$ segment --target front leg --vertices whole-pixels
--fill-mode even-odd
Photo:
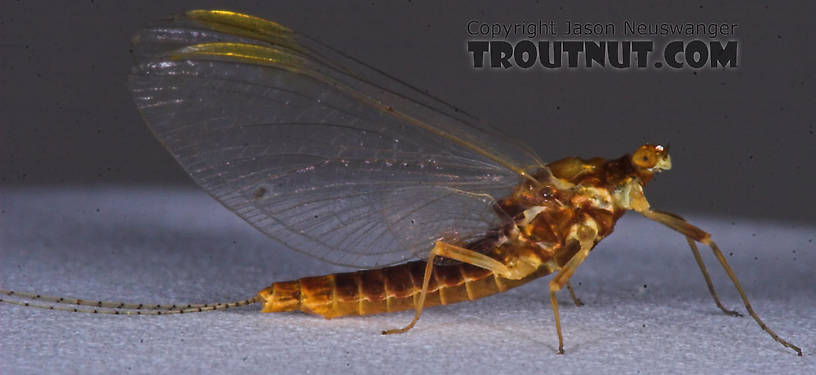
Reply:
[[[742,316],[739,312],[727,309],[720,301],[714,288],[713,284],[697,247],[695,241],[702,241],[711,238],[709,234],[691,225],[678,215],[666,212],[647,210],[642,214],[648,218],[662,223],[684,234],[691,249],[696,262],[702,273],[710,293],[715,303],[721,311],[727,315],[739,317]]]
[[[793,349],[799,356],[803,356],[800,348],[788,342],[780,337],[765,324],[754,311],[738,279],[715,242],[711,238],[710,234],[691,224],[686,221],[679,216],[674,214],[648,209],[638,211],[646,217],[665,225],[683,234],[689,239],[708,245],[712,250],[721,265],[728,275],[742,299],[747,310],[761,328],[765,331],[775,340],[784,346]],[[728,312],[719,302],[711,284],[704,266],[701,266],[715,300],[723,311]],[[696,247],[693,242],[689,241],[696,258],[699,257]],[[702,265],[701,258],[697,263]]]

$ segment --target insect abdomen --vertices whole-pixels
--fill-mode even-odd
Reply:
[[[366,315],[412,309],[419,298],[426,263],[422,260],[385,268],[304,278],[299,280],[275,283],[258,294],[264,304],[261,312],[278,312],[299,310],[329,318],[351,315]],[[533,279],[549,274],[550,270],[544,267],[539,271],[522,280],[509,280],[497,276],[490,271],[467,264],[435,265],[424,306],[443,305],[486,297],[523,284]]]

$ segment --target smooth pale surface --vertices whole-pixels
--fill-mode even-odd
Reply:
[[[716,309],[684,239],[665,228],[630,214],[622,219],[614,235],[600,243],[572,280],[586,305],[577,309],[564,292],[560,297],[566,356],[555,355],[557,340],[544,279],[484,300],[426,310],[417,327],[405,335],[381,336],[379,330],[402,326],[410,320],[410,312],[328,320],[299,313],[259,314],[257,305],[224,312],[152,317],[131,317],[66,313],[0,304],[0,373],[84,372],[174,373],[178,372],[327,373],[343,369],[356,373],[384,373],[398,369],[402,373],[636,373],[816,373],[816,229],[813,224],[754,221],[741,217],[720,219],[680,213],[713,234],[743,283],[755,309],[781,336],[802,347],[806,356],[799,357],[775,342],[749,318],[726,317]],[[161,303],[226,301],[245,298],[274,281],[343,270],[286,249],[262,235],[199,190],[100,187],[64,189],[0,189],[0,288],[97,299]],[[744,312],[736,292],[706,247],[701,249],[725,304]]]

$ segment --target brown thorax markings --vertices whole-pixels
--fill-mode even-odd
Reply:
[[[577,251],[582,240],[590,240],[597,243],[612,231],[615,221],[635,202],[648,205],[643,194],[640,180],[636,177],[610,176],[611,182],[605,179],[593,178],[576,181],[575,175],[571,180],[554,175],[547,166],[533,174],[545,182],[537,184],[530,182],[522,183],[511,196],[499,202],[499,207],[513,217],[514,222],[507,225],[496,245],[493,256],[505,263],[511,273],[503,276],[515,279],[527,276],[546,264],[549,268],[557,270]],[[566,162],[585,171],[596,171],[604,167],[603,161],[596,159],[588,161],[573,158]],[[593,235],[578,232],[587,227],[595,229]],[[570,250],[562,251],[565,247]]]

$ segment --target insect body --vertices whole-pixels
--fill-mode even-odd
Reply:
[[[1,291],[25,299],[96,306],[95,313],[162,314],[214,310],[260,302],[264,312],[300,310],[329,318],[412,309],[417,313],[407,326],[382,333],[401,333],[413,327],[425,307],[486,297],[552,273],[549,288],[561,353],[563,346],[556,296],[597,243],[612,232],[616,221],[629,209],[686,235],[717,306],[729,315],[739,315],[721,306],[695,245],[699,242],[710,246],[738,290],[750,315],[778,342],[802,355],[800,349],[777,336],[754,312],[737,279],[709,234],[673,214],[652,210],[642,190],[655,174],[672,168],[668,148],[647,143],[633,153],[614,160],[568,158],[544,164],[529,148],[492,130],[475,126],[472,116],[325,45],[271,21],[234,12],[198,10],[138,33],[133,40],[137,62],[129,81],[134,100],[153,133],[197,183],[230,210],[287,247],[313,255],[332,263],[355,266],[366,270],[275,283],[248,300],[221,304],[169,306],[153,306],[77,300]],[[8,302],[27,305],[31,303],[4,299]]]
[[[562,269],[582,249],[582,242],[587,251],[612,231],[615,223],[629,207],[633,196],[641,200],[640,178],[649,179],[651,171],[639,171],[644,176],[636,177],[638,172],[630,161],[630,155],[620,159],[609,162],[597,159],[588,162],[573,157],[553,163],[531,176],[537,181],[554,181],[543,183],[525,180],[507,197],[496,202],[494,209],[509,219],[506,225],[494,229],[481,238],[459,245],[441,241],[437,242],[432,254],[459,260],[456,265],[434,265],[423,306],[427,306],[471,300],[500,292]],[[387,268],[324,276],[274,284],[259,294],[265,303],[264,311],[302,310],[329,318],[345,315],[363,315],[415,308],[421,295],[427,261],[416,261]],[[667,158],[657,170],[668,167],[668,157],[660,146],[644,145],[639,152],[648,152]]]

